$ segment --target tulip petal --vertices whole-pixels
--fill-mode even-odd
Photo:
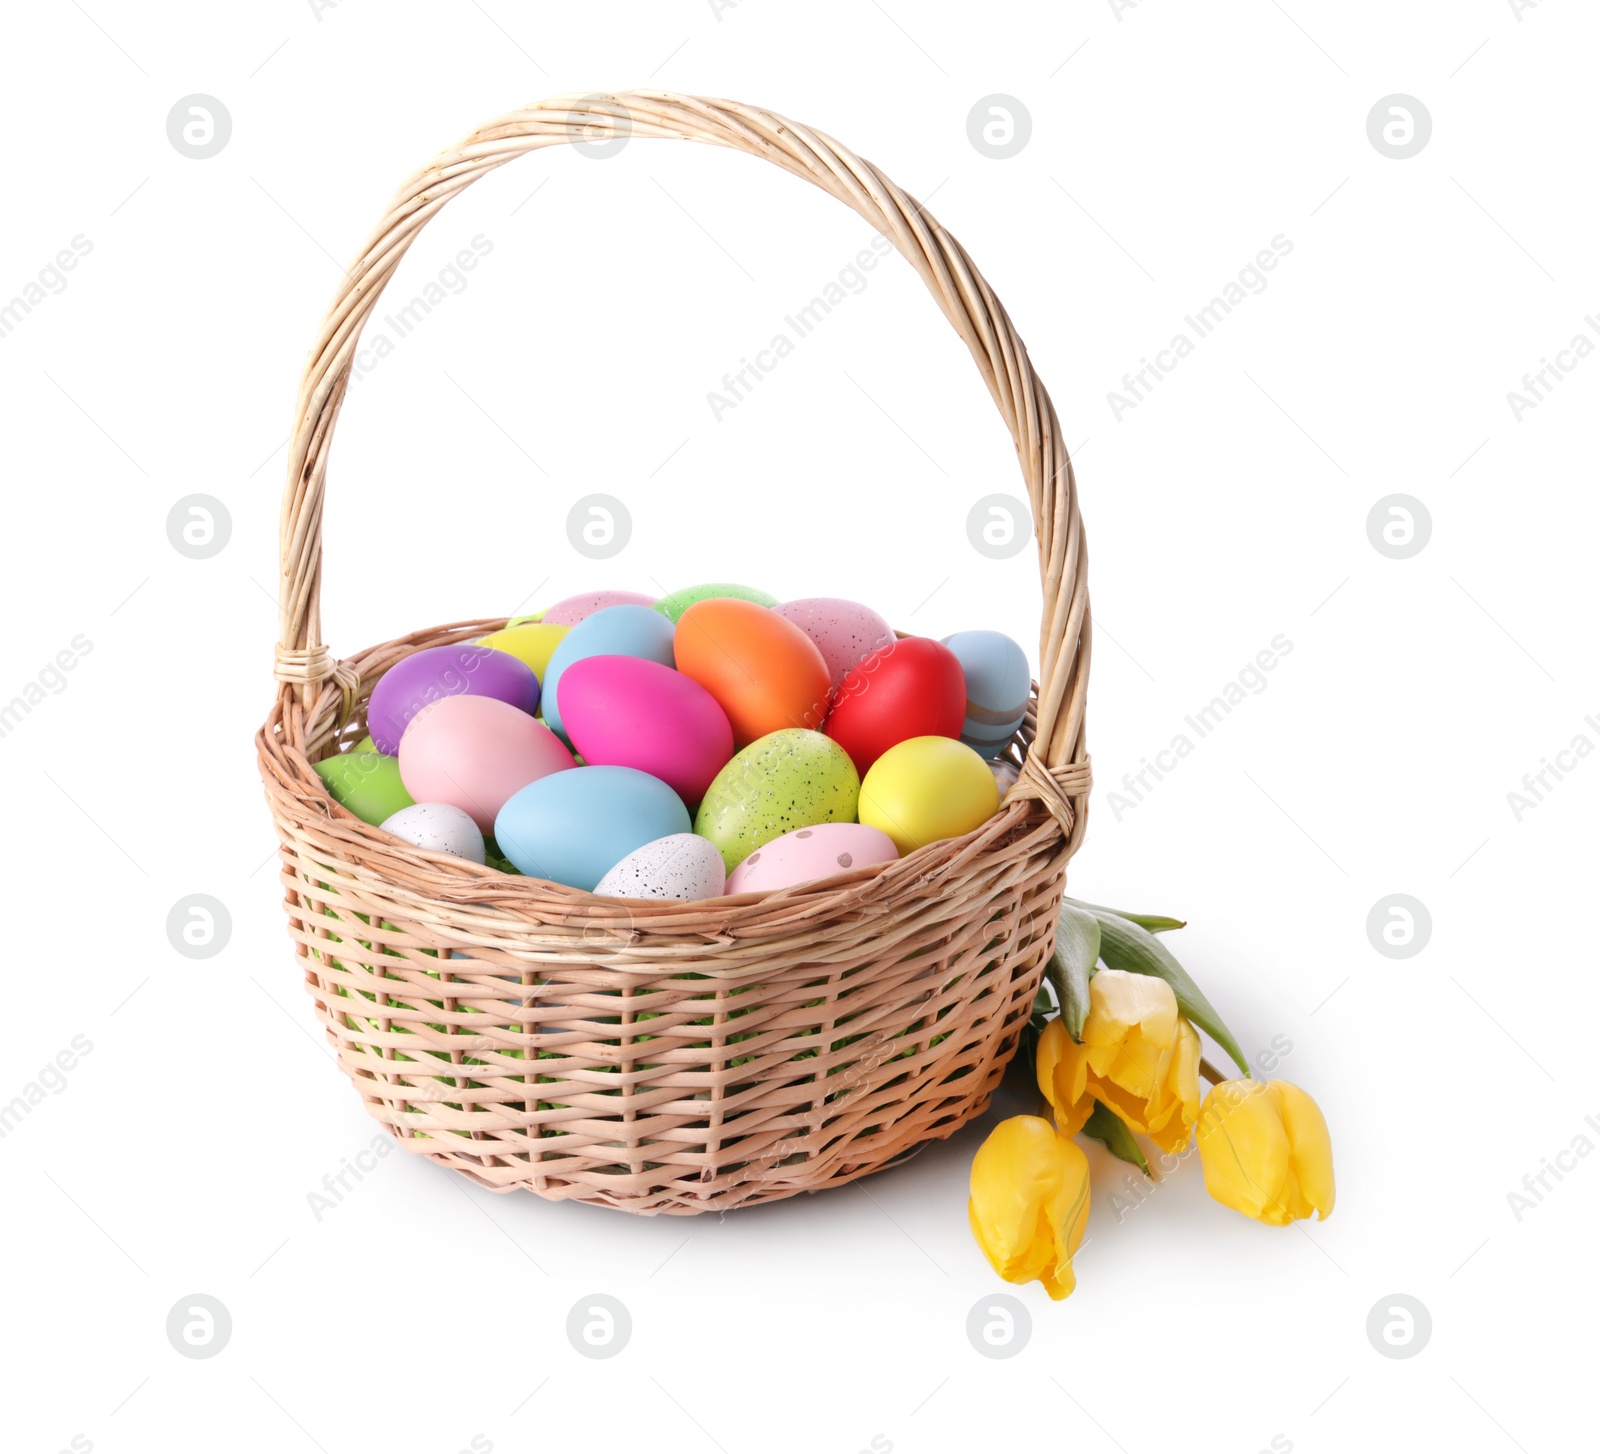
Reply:
[[[999,1276],[1012,1283],[1041,1280],[1052,1298],[1066,1297],[1075,1285],[1070,1260],[1081,1241],[1087,1217],[1089,1190],[1088,1165],[1084,1152],[1041,1117],[1017,1116],[1000,1123],[981,1146],[972,1165],[968,1218],[975,1240]]]
[[[1325,1221],[1333,1210],[1335,1199],[1334,1173],[1330,1137],[1325,1118],[1313,1098],[1296,1085],[1285,1081],[1271,1081],[1270,1085],[1277,1094],[1281,1114],[1291,1149],[1290,1165],[1300,1192],[1308,1205],[1305,1216],[1314,1208]]]
[[[1248,1216],[1273,1225],[1287,1225],[1294,1217],[1283,1196],[1290,1176],[1290,1143],[1278,1110],[1279,1100],[1263,1082],[1237,1080],[1218,1083],[1207,1096],[1195,1129],[1207,1190],[1216,1200]]]

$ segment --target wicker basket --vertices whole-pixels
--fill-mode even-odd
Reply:
[[[1050,401],[1002,307],[957,241],[878,169],[816,132],[745,104],[655,92],[549,100],[487,124],[405,183],[343,282],[312,352],[298,401],[282,520],[278,700],[257,739],[260,770],[279,833],[289,929],[317,1015],[368,1110],[405,1146],[498,1191],[517,1188],[644,1213],[698,1213],[820,1190],[883,1168],[930,1140],[949,1136],[984,1107],[1014,1049],[1050,953],[1067,861],[1081,840],[1090,778],[1082,736],[1090,638],[1083,538],[1072,470]],[[312,765],[361,737],[368,693],[382,672],[415,649],[473,639],[505,624],[493,618],[422,631],[336,662],[320,639],[321,524],[328,449],[362,327],[417,232],[458,192],[505,162],[549,145],[622,136],[700,141],[763,158],[818,186],[858,212],[910,261],[969,350],[1014,438],[1035,520],[1045,606],[1034,704],[1007,754],[1019,773],[998,814],[977,830],[893,862],[770,894],[696,902],[618,901],[419,850],[358,820],[331,800]]]

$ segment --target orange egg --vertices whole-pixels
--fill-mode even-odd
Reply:
[[[703,686],[723,709],[733,728],[736,747],[740,749],[771,732],[797,728],[818,729],[827,710],[831,674],[819,649],[798,626],[764,606],[733,598],[708,598],[687,608],[677,622],[673,643],[677,669]]]

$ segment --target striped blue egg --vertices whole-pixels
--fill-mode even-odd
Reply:
[[[994,759],[1005,747],[1024,720],[1030,700],[1031,672],[1026,654],[1016,642],[1004,634],[989,629],[958,632],[942,642],[960,661],[966,681],[966,712],[960,740],[986,759]]]
[[[525,875],[592,891],[611,868],[643,846],[670,835],[691,833],[691,819],[679,795],[663,781],[636,769],[618,766],[586,766],[549,774],[519,790],[501,808],[494,825],[495,840],[502,853]]]
[[[670,668],[674,667],[673,641],[675,628],[672,622],[652,607],[624,604],[598,610],[573,626],[552,653],[541,687],[541,708],[546,723],[571,745],[560,716],[559,683],[564,670],[578,660],[601,655],[624,656],[651,660]]]

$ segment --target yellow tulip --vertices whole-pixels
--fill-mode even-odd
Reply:
[[[1324,1221],[1333,1211],[1335,1192],[1330,1136],[1325,1120],[1314,1100],[1299,1087],[1284,1081],[1233,1080],[1217,1083],[1208,1094],[1197,1127],[1197,1140],[1207,1189],[1216,1200],[1266,1224],[1282,1226],[1317,1212]]]
[[[969,1222],[973,1235],[996,1272],[1008,1282],[1021,1283],[1039,1279],[1052,1299],[1065,1299],[1076,1286],[1071,1260],[1083,1238],[1089,1207],[1089,1170],[1083,1150],[1040,1117],[1020,1116],[1004,1120],[993,1130],[974,1158],[970,1179]]]
[[[1071,1136],[1081,1129],[1097,1100],[1111,1108],[1132,1130],[1151,1137],[1163,1151],[1178,1152],[1186,1146],[1200,1109],[1198,1032],[1179,1014],[1174,990],[1162,978],[1103,969],[1090,979],[1090,999],[1081,1044],[1075,1042],[1059,1017],[1043,1030],[1036,1055],[1036,1072],[1041,1091],[1051,1103],[1062,1132]]]

